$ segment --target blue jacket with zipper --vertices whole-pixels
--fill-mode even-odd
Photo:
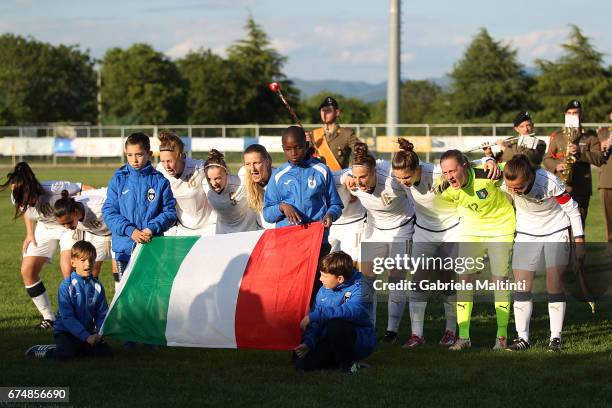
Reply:
[[[149,161],[146,166],[138,170],[127,164],[117,170],[108,185],[106,200],[102,209],[104,221],[112,233],[112,246],[116,260],[128,262],[135,244],[130,235],[135,229],[142,230],[148,228],[152,231],[154,236],[160,236],[176,222],[176,202],[167,179],[153,168]]]
[[[315,306],[309,314],[310,322],[303,335],[302,343],[306,344],[311,350],[315,348],[318,341],[324,336],[327,322],[334,319],[344,320],[354,324],[356,329],[356,339],[353,349],[353,356],[355,360],[363,359],[373,352],[376,344],[376,332],[372,322],[370,298],[362,290],[362,276],[360,272],[354,271],[353,276],[333,289],[321,287],[317,293]]]
[[[108,306],[104,289],[102,285],[97,278],[92,277],[84,278],[73,271],[70,276],[64,279],[61,283],[58,290],[58,314],[57,319],[54,323],[53,329],[55,334],[67,332],[85,342],[90,335],[99,331],[108,311]]]
[[[336,189],[333,175],[330,169],[318,160],[308,157],[296,165],[288,162],[276,169],[271,176],[265,192],[263,214],[265,221],[271,223],[276,223],[277,227],[291,225],[280,209],[280,203],[292,204],[300,216],[303,225],[315,221],[321,221],[327,213],[331,214],[334,221],[338,219],[342,212],[343,205]]]

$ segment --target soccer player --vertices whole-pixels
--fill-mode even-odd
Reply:
[[[92,187],[65,181],[49,181],[39,182],[29,165],[25,162],[19,162],[11,172],[7,174],[7,181],[0,186],[0,191],[10,187],[11,191],[11,199],[15,207],[14,219],[23,216],[26,229],[26,236],[22,245],[22,255],[21,274],[27,292],[42,316],[42,321],[35,327],[43,329],[52,328],[55,316],[44,285],[40,277],[40,273],[44,264],[52,258],[59,244],[60,250],[60,267],[64,277],[69,276],[71,268],[70,263],[70,249],[76,240],[73,232],[64,228],[56,222],[53,212],[53,206],[56,201],[61,198],[61,194],[64,190],[70,195],[75,195],[80,193],[82,189]]]
[[[477,259],[487,253],[490,261],[493,283],[499,287],[506,284],[509,271],[515,227],[515,219],[514,210],[505,193],[500,188],[501,180],[490,180],[483,168],[473,168],[465,156],[459,150],[449,150],[441,155],[440,164],[445,179],[450,185],[441,194],[442,198],[451,200],[456,204],[461,221],[459,225],[459,257]],[[457,293],[457,317],[459,329],[459,338],[449,349],[455,351],[471,348],[469,329],[473,304],[473,290],[462,290]],[[510,311],[509,291],[500,289],[494,292],[497,323],[497,333],[493,350],[503,350],[507,345],[507,328]],[[465,284],[474,284],[475,267],[459,275],[459,280]]]
[[[347,185],[353,195],[357,197],[367,212],[367,222],[362,241],[359,263],[361,271],[364,275],[366,284],[371,292],[373,312],[376,312],[376,295],[374,288],[375,275],[373,266],[374,258],[392,258],[398,255],[410,254],[410,244],[414,230],[415,217],[413,204],[402,185],[392,177],[390,164],[382,160],[376,160],[369,152],[366,144],[358,141],[354,148],[354,154],[351,168],[345,172],[341,181]],[[388,344],[395,343],[406,301],[406,295],[404,290],[390,290],[388,301],[388,313],[387,330],[381,341]],[[399,284],[405,276],[405,271],[394,269],[389,272],[389,283]]]
[[[204,167],[207,182],[205,189],[208,201],[216,214],[216,234],[223,234],[258,230],[260,228],[257,222],[257,215],[255,211],[249,207],[244,186],[241,183],[239,177],[229,173],[223,154],[215,149],[211,149]]]
[[[272,166],[272,159],[265,147],[259,144],[252,144],[246,148],[243,154],[244,165],[239,171],[238,175],[246,190],[248,206],[258,214],[258,222],[259,226],[265,229],[275,228],[275,224],[266,222],[263,216],[264,197],[266,188],[274,169]]]
[[[102,207],[106,198],[106,188],[94,190],[89,190],[85,194],[75,197],[68,196],[67,192],[62,192],[62,197],[54,203],[53,210],[56,221],[65,228],[75,231],[81,235],[83,239],[93,244],[96,250],[96,255],[94,267],[92,271],[92,275],[97,278],[99,276],[102,266],[104,260],[112,258],[110,249],[111,243],[111,232],[105,224],[102,214]],[[114,272],[115,282],[118,282],[118,273]]]
[[[525,289],[515,293],[514,306],[515,326],[519,337],[505,350],[516,351],[525,350],[530,347],[529,336],[529,324],[533,308],[532,293],[534,274],[543,260],[546,272],[546,284],[549,302],[548,307],[550,322],[550,340],[548,350],[554,352],[561,351],[561,335],[566,305],[563,289],[562,278],[570,257],[570,235],[576,243],[584,243],[584,232],[578,205],[567,192],[561,180],[549,172],[541,168],[534,169],[526,155],[517,155],[506,163],[504,170],[504,188],[512,195],[516,209],[516,234],[512,264],[515,282],[524,282]]]
[[[459,240],[459,217],[457,213],[457,206],[453,201],[434,194],[434,186],[442,176],[442,171],[439,165],[421,162],[414,149],[414,145],[404,138],[398,138],[399,150],[394,156],[391,163],[393,175],[405,188],[413,202],[416,215],[415,232],[413,236],[412,257],[443,258],[456,255],[456,244]],[[452,277],[452,270],[431,270],[421,267],[414,272],[415,290],[409,293],[409,311],[411,320],[412,336],[402,347],[413,348],[424,345],[423,326],[428,297],[428,293],[421,288],[419,284],[424,279],[430,280],[437,276],[443,282],[449,282]],[[439,343],[442,346],[449,347],[454,343],[456,336],[456,290],[442,291],[445,297],[444,306],[446,321],[446,329]],[[484,158],[485,166],[491,172],[487,175],[492,178],[499,178],[501,174],[493,158]],[[476,160],[473,164],[481,164],[483,160]]]
[[[176,200],[177,221],[175,226],[166,231],[163,235],[178,236],[208,236],[216,234],[215,216],[208,202],[204,186],[205,180],[204,164],[202,160],[196,160],[189,157],[184,153],[184,142],[175,134],[168,131],[161,131],[158,137],[160,141],[160,161],[156,169],[169,181],[172,192]]]

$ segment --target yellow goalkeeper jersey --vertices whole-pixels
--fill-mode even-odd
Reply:
[[[451,200],[457,204],[457,208],[460,218],[459,231],[461,236],[495,237],[514,234],[515,230],[515,216],[514,209],[504,192],[500,188],[502,180],[492,180],[487,177],[487,172],[480,166],[469,169],[469,181],[460,189],[454,189],[450,186],[441,193],[443,197]]]

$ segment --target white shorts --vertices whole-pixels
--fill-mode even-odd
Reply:
[[[96,262],[104,261],[108,259],[112,259],[111,242],[111,235],[106,236],[96,235],[89,232],[85,232],[83,239],[93,244],[96,250]]]
[[[565,229],[546,236],[533,236],[521,233],[517,233],[515,238],[514,251],[512,262],[512,269],[519,270],[535,271],[552,267],[565,266],[569,264],[571,250],[569,229]]]
[[[332,248],[331,251],[333,252],[341,250],[351,256],[353,260],[357,260],[359,255],[359,249],[363,232],[365,225],[365,217],[364,219],[356,222],[341,225],[333,224],[330,228],[328,240]]]
[[[191,229],[184,226],[180,224],[178,224],[165,231],[163,236],[211,236],[215,235],[216,228],[216,224],[207,224],[199,229]]]
[[[49,224],[37,221],[34,233],[37,245],[30,243],[23,257],[44,257],[51,259],[56,251],[58,244],[61,252],[71,249],[74,244],[78,239],[78,235],[77,231],[65,228],[60,225]]]
[[[436,232],[424,229],[415,224],[413,239],[414,242],[459,242],[459,226],[458,224],[454,226],[443,231]]]
[[[411,243],[415,225],[411,222],[403,226],[392,230],[380,230],[367,225],[364,232],[365,238],[362,237],[359,254],[359,262],[373,262],[374,258],[387,257],[391,258],[397,255],[402,255],[406,254],[410,255],[411,251]]]

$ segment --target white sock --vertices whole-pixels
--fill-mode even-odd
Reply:
[[[397,333],[399,330],[399,326],[404,312],[406,301],[406,294],[404,290],[390,290],[388,300],[388,323],[387,330],[392,331]]]
[[[561,338],[561,334],[562,330],[566,306],[566,302],[549,302],[548,307],[550,322],[550,326],[551,338]]]
[[[47,319],[53,321],[56,319],[46,290],[42,281],[39,281],[34,284],[26,286],[26,290],[31,297],[33,302],[41,314],[43,319]]]
[[[371,319],[374,326],[376,325],[377,294],[375,288],[374,290],[374,285],[375,277],[367,277],[363,276],[363,282],[365,283],[362,287],[362,297],[364,303],[370,303],[371,307],[370,312]]]
[[[445,296],[444,306],[446,321],[446,330],[456,334],[457,320],[456,295]]]
[[[422,337],[423,335],[424,318],[427,304],[427,301],[412,301],[412,299],[409,303],[409,311],[411,323],[411,330],[412,334]]]
[[[532,300],[523,301],[519,301],[515,300],[513,304],[514,317],[515,321],[515,326],[517,333],[518,337],[523,339],[529,342],[529,337],[530,319],[532,314],[533,304]]]

